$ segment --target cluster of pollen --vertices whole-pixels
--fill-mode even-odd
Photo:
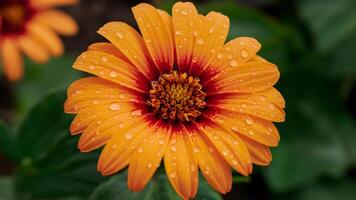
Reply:
[[[202,91],[202,87],[198,80],[200,79],[189,76],[185,73],[179,73],[175,71],[168,74],[164,74],[159,77],[158,81],[151,81],[152,88],[150,91],[150,96],[147,102],[151,107],[153,111],[161,118],[167,120],[174,121],[178,121],[185,122],[194,120],[201,115],[201,110],[205,107],[206,103],[204,99],[207,95]]]

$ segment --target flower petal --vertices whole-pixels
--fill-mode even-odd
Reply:
[[[182,127],[178,127],[172,134],[170,141],[165,153],[164,158],[164,163],[167,175],[170,182],[173,187],[180,196],[184,199],[189,199],[193,198],[196,194],[198,185],[198,168],[193,156],[191,144],[191,139],[189,133],[181,132],[176,131],[178,130],[182,130]]]
[[[208,118],[206,120],[211,121],[207,124],[200,124],[196,125],[201,128],[200,129],[209,139],[215,146],[226,161],[237,171],[243,175],[248,176],[252,171],[252,167],[251,158],[247,148],[244,143],[237,135],[230,131],[222,128],[216,124]]]
[[[193,54],[192,64],[190,70],[192,74],[198,74],[206,68],[209,61],[215,56],[216,52],[222,48],[226,39],[229,29],[229,18],[224,15],[220,13],[214,12],[210,12],[203,20],[202,22],[195,25],[197,28],[193,34],[196,36]]]
[[[0,56],[5,75],[11,81],[16,81],[22,78],[23,74],[23,60],[20,52],[17,46],[16,47],[16,42],[10,39],[6,38],[5,38],[0,41],[0,52],[1,52]]]
[[[132,64],[124,54],[112,44],[107,42],[101,42],[92,44],[88,47],[88,51],[100,51],[113,55],[122,60],[128,63]]]
[[[32,36],[24,35],[20,35],[22,36],[18,37],[17,41],[22,51],[32,60],[38,63],[44,63],[48,61],[49,57],[49,53],[47,49],[38,42],[31,37]]]
[[[141,116],[136,120],[134,125],[128,128],[123,128],[122,130],[118,127],[115,134],[108,142],[105,146],[100,156],[98,164],[98,170],[104,175],[110,175],[115,173],[127,166],[129,162],[132,155],[144,137],[145,138],[148,134],[143,130],[147,130],[149,127],[149,125],[145,118],[148,116]],[[126,121],[131,121],[130,119]]]
[[[76,4],[80,1],[78,0],[30,0],[30,5],[35,8],[40,9],[48,8],[57,6],[72,5]]]
[[[49,27],[59,34],[70,36],[76,34],[78,31],[78,26],[76,22],[74,21],[72,17],[61,11],[57,10],[45,10],[47,11],[42,11],[35,15],[33,20]]]
[[[285,108],[285,101],[283,97],[280,92],[276,89],[272,87],[270,88],[268,88],[268,89],[256,92],[256,95],[259,95],[259,98],[263,100],[264,98],[267,101],[272,103],[281,108]]]
[[[140,79],[142,74],[139,74],[137,70],[130,64],[114,56],[101,51],[86,51],[79,56],[73,66],[76,69],[96,75],[104,79],[112,81],[122,86],[138,91],[146,93],[149,84],[142,84],[143,81],[147,79]],[[139,79],[141,82],[138,82]]]
[[[225,111],[218,111],[209,117],[212,118],[223,127],[228,130],[231,130],[241,136],[241,135],[268,146],[277,146],[280,138],[278,131],[272,122],[267,121],[254,117],[244,114],[236,113]]]
[[[199,132],[196,132],[192,139],[193,143],[193,151],[195,159],[198,164],[201,171],[203,175],[211,186],[220,193],[225,194],[231,190],[232,182],[231,168],[226,162],[222,156],[218,152],[218,151],[212,143],[204,135]]]
[[[194,31],[197,25],[198,20],[200,18],[195,7],[192,3],[188,2],[182,3],[183,2],[178,2],[173,5],[172,12],[173,25],[175,32],[175,42],[177,58],[177,62],[180,72],[189,72],[191,62],[193,55],[193,51],[195,40]]]
[[[264,97],[259,95],[253,94],[239,94],[213,100],[209,104],[209,106],[219,108],[226,111],[230,111],[247,114],[267,120],[277,122],[283,122],[285,119],[285,112],[274,104],[270,102]]]
[[[125,23],[121,22],[110,22],[105,25],[99,29],[98,33],[103,36],[115,45],[138,69],[140,71],[148,78],[153,81],[157,73],[157,69],[155,68],[144,42],[142,38],[138,32],[134,29]]]
[[[130,160],[128,174],[128,186],[131,190],[136,192],[142,190],[153,175],[160,164],[164,153],[170,139],[171,131],[163,122],[159,122],[153,127],[146,131],[148,132],[145,138],[141,142],[138,146],[137,150],[133,154]]]
[[[252,162],[255,164],[265,166],[269,165],[272,160],[272,155],[269,147],[252,140],[249,139],[245,137],[242,137],[242,139],[247,147],[250,153]]]
[[[59,56],[63,54],[64,48],[62,42],[58,36],[51,30],[45,26],[38,23],[37,24],[35,21],[28,24],[27,28],[32,36],[38,41],[42,43],[49,51],[52,55],[57,56]]]
[[[173,67],[174,58],[173,43],[170,28],[165,22],[157,9],[150,5],[145,3],[142,3],[132,8],[133,13],[140,29],[144,39],[149,52],[153,59],[153,60],[157,67],[162,72],[170,72]]]
[[[245,63],[235,67],[230,67],[220,72],[213,77],[211,79],[204,83],[205,88],[207,88],[207,94],[224,93],[249,93],[264,90],[273,86],[278,80],[280,75],[277,66],[271,63],[258,61],[259,62],[251,62]]]
[[[238,66],[244,63],[245,63],[256,55],[256,53],[260,50],[261,46],[261,45],[256,39],[247,37],[239,37],[230,41],[222,48],[216,53],[214,58],[211,60],[209,68],[220,71],[228,68]]]

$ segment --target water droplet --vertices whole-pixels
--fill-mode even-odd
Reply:
[[[181,13],[183,15],[187,15],[189,13],[185,10],[182,10]]]
[[[177,176],[176,172],[172,172],[170,175],[171,178],[175,178]]]
[[[204,44],[204,39],[201,38],[197,40],[197,43],[201,45]]]
[[[194,153],[199,153],[200,152],[200,148],[198,147],[194,147],[193,150]]]
[[[158,142],[158,144],[162,145],[166,142],[165,141],[164,139],[160,139]]]
[[[250,55],[249,54],[246,50],[242,50],[241,52],[241,56],[244,58],[246,58]]]
[[[171,150],[172,152],[176,152],[177,151],[177,147],[175,146],[171,146]]]
[[[137,151],[140,153],[142,153],[143,152],[143,148],[141,146],[140,149],[139,147]]]
[[[150,161],[147,166],[148,168],[152,168],[152,163]]]
[[[242,108],[247,108],[248,107],[247,104],[243,103],[241,105]]]
[[[198,31],[196,30],[194,30],[193,33],[194,36],[197,36],[198,35]]]
[[[269,109],[274,110],[275,108],[276,107],[272,104],[270,104],[268,105]]]
[[[105,63],[106,62],[108,61],[108,58],[105,56],[103,56],[102,59]]]
[[[238,131],[238,127],[234,126],[230,128],[234,131]]]
[[[182,33],[182,32],[178,30],[174,33],[177,35],[181,35]]]
[[[238,63],[236,59],[232,59],[230,62],[230,66],[236,67],[237,65],[238,67]]]
[[[232,162],[235,166],[236,165],[238,164],[238,161],[235,159],[233,159]]]
[[[251,136],[255,134],[254,131],[250,130],[248,133],[250,136],[251,134]]]
[[[124,34],[121,32],[117,32],[116,35],[118,37],[121,39],[124,38]]]
[[[128,140],[132,139],[133,135],[131,133],[127,133],[125,136],[126,139]]]
[[[94,70],[96,68],[95,65],[91,65],[88,67],[90,70]]]
[[[177,142],[175,138],[172,138],[170,142],[172,143],[170,144],[176,144],[176,142]]]
[[[246,118],[245,120],[246,124],[250,125],[253,124],[253,120],[249,118]]]
[[[141,116],[142,115],[142,111],[140,110],[135,110],[134,112],[133,110],[131,114],[134,116]]]
[[[213,33],[214,32],[214,28],[212,27],[209,29],[209,33]]]
[[[223,54],[221,53],[219,53],[215,56],[219,59],[221,59],[223,56]]]
[[[214,152],[214,149],[211,147],[209,147],[209,151],[212,152]]]
[[[258,98],[262,101],[266,101],[266,97],[265,96],[261,96]]]
[[[120,110],[121,107],[119,103],[113,103],[110,105],[110,109],[114,111]]]
[[[117,147],[117,144],[116,143],[111,147],[114,149],[118,148]]]
[[[117,77],[118,74],[116,73],[118,72],[112,71],[109,73],[109,76],[113,78]]]

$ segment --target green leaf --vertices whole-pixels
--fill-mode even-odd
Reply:
[[[73,196],[88,196],[96,185],[105,180],[96,170],[96,165],[98,154],[96,153],[84,154],[80,153],[76,146],[78,138],[71,136],[68,130],[73,116],[64,114],[63,110],[63,106],[66,96],[66,92],[62,91],[49,95],[39,102],[31,111],[23,122],[19,129],[17,137],[17,145],[21,156],[21,160],[16,172],[16,183],[17,189],[20,194],[19,200],[25,197],[36,198],[55,198]]]
[[[313,33],[315,38],[318,49],[324,52],[332,50],[339,45],[340,42],[344,41],[348,38],[353,38],[356,31],[356,20],[354,20],[356,17],[356,5],[354,1],[350,0],[329,1],[319,0],[302,0],[298,2],[299,10],[302,16]]]
[[[286,191],[311,184],[317,180],[320,176],[337,177],[341,177],[349,167],[356,163],[356,147],[353,142],[356,141],[355,130],[356,126],[354,121],[344,108],[342,103],[337,97],[338,83],[334,81],[329,81],[320,75],[320,73],[309,70],[292,73],[288,76],[284,76],[280,84],[284,86],[283,94],[285,94],[287,105],[286,111],[287,115],[285,123],[280,124],[279,129],[281,136],[280,146],[274,150],[272,165],[267,170],[266,176],[268,184],[274,191]]]
[[[106,182],[97,187],[91,195],[90,200],[103,200],[101,199],[110,200],[124,199],[137,200],[180,200],[181,198],[179,197],[171,186],[165,174],[161,174],[157,173],[154,177],[141,192],[132,192],[128,189],[127,184],[127,171],[119,173]],[[199,186],[197,195],[195,199],[198,200],[222,200],[222,197],[211,188],[206,181],[200,178],[199,182]]]
[[[18,153],[16,147],[14,143],[14,139],[12,133],[1,120],[0,122],[0,154],[3,154],[6,158],[11,159],[15,161],[17,159],[18,155],[17,155]]]
[[[336,200],[334,199],[341,200],[355,200],[356,198],[356,190],[355,192],[356,185],[356,181],[354,180],[349,179],[345,179],[341,181],[333,181],[335,182],[328,181],[311,186],[300,192],[299,192],[293,200]]]
[[[15,200],[14,195],[14,181],[12,177],[0,177],[0,199],[3,200]]]

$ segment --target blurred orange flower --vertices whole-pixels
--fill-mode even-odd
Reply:
[[[153,175],[163,159],[166,172],[171,184],[180,196],[185,199],[195,198],[198,185],[198,167],[213,188],[222,194],[230,191],[232,183],[231,167],[247,177],[252,171],[252,163],[260,165],[268,165],[272,159],[269,147],[278,145],[279,134],[273,122],[284,122],[285,114],[283,110],[285,103],[281,94],[272,86],[279,80],[279,71],[275,65],[256,55],[261,46],[254,38],[240,37],[224,44],[229,28],[229,19],[220,13],[210,12],[205,16],[199,15],[193,4],[177,2],[173,7],[172,16],[148,4],[139,4],[132,9],[143,37],[130,26],[122,22],[109,22],[97,32],[110,41],[91,45],[88,50],[78,57],[73,67],[97,76],[80,79],[68,88],[68,98],[65,104],[65,112],[77,115],[73,121],[70,130],[73,135],[82,133],[78,146],[83,153],[105,146],[99,159],[98,170],[104,175],[111,175],[128,166],[128,186],[133,191],[140,191]]]
[[[14,81],[21,79],[23,75],[23,61],[20,51],[24,52],[30,59],[38,63],[44,63],[48,60],[50,56],[60,56],[63,52],[63,45],[56,33],[64,35],[72,35],[76,33],[78,29],[75,21],[68,15],[58,10],[53,9],[54,6],[71,5],[76,4],[79,0],[2,0],[0,4],[0,59],[5,74],[9,80]]]

